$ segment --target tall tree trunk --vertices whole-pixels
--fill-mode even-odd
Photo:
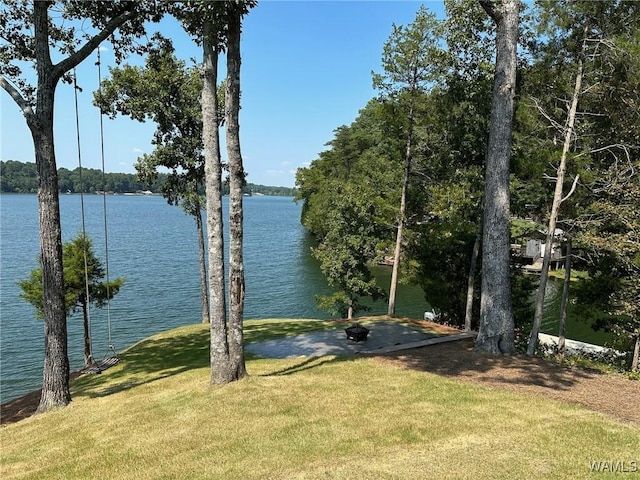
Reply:
[[[559,332],[558,345],[558,353],[562,356],[564,356],[565,350],[567,309],[569,293],[569,287],[571,276],[572,243],[570,237],[567,241],[567,245],[565,261],[565,272],[562,296],[561,301]]]
[[[195,219],[198,238],[199,256],[200,278],[201,299],[202,319],[202,324],[209,324],[210,322],[208,285],[207,281],[206,252],[204,238],[205,233],[203,227],[201,203],[198,198],[196,206],[196,212]]]
[[[402,251],[403,231],[406,213],[406,199],[411,165],[412,151],[412,142],[414,115],[413,98],[411,102],[408,119],[409,122],[405,156],[403,179],[401,195],[401,201],[398,219],[398,223],[396,240],[394,252],[394,262],[392,267],[392,271],[388,307],[388,316],[395,316],[395,303],[400,259]]]
[[[587,27],[585,26],[581,53],[578,60],[574,91],[566,125],[564,142],[559,165],[557,169],[557,175],[552,206],[550,214],[540,279],[536,300],[533,324],[528,344],[527,355],[534,356],[543,315],[544,301],[553,241],[560,207],[563,201],[563,188],[567,155],[570,148],[578,102],[581,91],[583,72],[583,58],[586,48]]]
[[[240,51],[241,35],[241,9],[230,7],[227,34],[227,75],[225,101],[226,118],[225,123],[230,192],[229,196],[230,232],[229,276],[229,320],[228,339],[230,359],[230,381],[239,379],[247,375],[244,357],[243,332],[243,320],[245,289],[243,254],[243,190],[245,178],[240,146],[239,112],[240,108],[240,79],[241,57]]]
[[[491,116],[491,125],[488,146],[484,196],[485,202],[483,225],[482,258],[482,282],[479,333],[476,342],[476,349],[483,350],[496,354],[514,352],[514,325],[511,298],[510,259],[510,217],[509,166],[513,119],[516,78],[516,58],[518,27],[518,0],[503,0],[499,2],[480,0],[481,5],[496,23],[496,61]]]
[[[120,26],[138,14],[137,4],[131,2],[131,9],[108,21],[100,31],[89,39],[72,54],[55,65],[52,64],[49,49],[50,40],[48,10],[52,2],[37,1],[33,3],[34,54],[37,77],[36,108],[35,114],[31,105],[16,88],[0,75],[0,86],[5,89],[22,110],[33,138],[38,179],[39,229],[43,277],[45,352],[42,393],[37,412],[41,413],[66,406],[71,400],[69,388],[69,363],[67,349],[67,328],[64,295],[63,264],[57,171],[54,146],[53,121],[55,90],[60,78],[80,63]]]
[[[69,363],[67,345],[67,326],[64,294],[63,263],[57,170],[54,145],[53,122],[55,88],[59,77],[53,77],[49,46],[47,2],[34,2],[35,49],[38,79],[36,113],[27,117],[27,122],[32,134],[34,145],[38,180],[39,230],[43,279],[44,323],[45,355],[44,362],[42,392],[37,412],[43,412],[66,406],[71,400],[69,385]]]
[[[222,166],[220,154],[218,119],[217,75],[217,31],[211,22],[205,21],[203,29],[203,79],[202,102],[204,155],[205,159],[205,178],[207,227],[210,306],[210,353],[211,383],[219,384],[228,382],[226,373],[229,368],[229,350],[227,342],[227,323],[225,293],[225,278],[222,197]]]
[[[480,250],[482,236],[483,234],[482,222],[480,222],[479,229],[475,239],[471,257],[468,278],[465,317],[465,331],[470,331],[472,324],[474,290],[477,262]]]
[[[635,343],[631,366],[631,371],[635,371],[636,372],[640,371],[640,335],[635,336]]]

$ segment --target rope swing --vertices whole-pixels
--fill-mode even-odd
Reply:
[[[106,295],[107,333],[108,349],[102,360],[96,362],[93,359],[90,316],[89,277],[86,250],[84,254],[85,283],[87,302],[87,314],[89,327],[88,332],[89,337],[90,365],[81,372],[89,374],[98,374],[119,362],[119,358],[114,347],[111,330],[110,291],[108,233],[106,187],[104,143],[103,111],[100,107],[100,136],[102,179],[104,244],[105,250]],[[74,83],[76,126],[78,157],[80,180],[82,186],[82,166],[81,155],[78,98],[78,90],[82,91],[76,81],[76,73],[74,68]],[[80,191],[81,200],[82,232],[86,238],[85,211],[83,189]],[[101,89],[100,51],[98,47],[96,64],[98,68],[98,88]]]
[[[109,260],[108,237],[107,211],[106,188],[105,161],[103,117],[104,113],[101,105],[100,107],[100,136],[101,160],[103,187],[102,193],[103,195],[103,213],[104,235],[105,259],[105,269],[106,279],[107,299],[106,303],[107,317],[108,350],[103,361],[103,362],[110,358],[116,360],[110,366],[115,364],[119,360],[113,344],[111,330],[110,294],[109,287],[110,278],[109,273]],[[100,94],[102,90],[101,73],[100,47],[97,48],[97,53],[98,86]],[[111,352],[111,357],[108,356]]]
[[[74,88],[75,112],[77,149],[80,185],[83,186],[83,172],[81,152],[79,119],[78,98],[78,90],[82,91],[77,82],[77,78],[76,69],[74,68],[73,82]],[[90,310],[90,294],[88,272],[88,266],[86,250],[83,249],[84,274],[85,284],[85,293],[87,301],[88,346],[89,354],[87,360],[89,364],[94,364],[92,349],[91,321]],[[80,191],[81,215],[82,219],[82,232],[83,238],[86,238],[86,232],[85,211],[83,187]]]

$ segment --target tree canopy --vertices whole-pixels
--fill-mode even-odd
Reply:
[[[89,365],[92,361],[89,308],[91,304],[98,308],[102,307],[118,293],[126,280],[122,277],[107,281],[105,268],[102,262],[95,254],[91,238],[80,232],[77,236],[63,245],[65,307],[68,316],[81,311],[83,316],[84,332],[84,349],[85,365]],[[44,318],[44,298],[42,280],[42,266],[31,271],[29,278],[18,282],[23,292],[20,297],[35,307],[37,318]]]
[[[639,337],[634,303],[638,228],[626,206],[638,205],[635,193],[640,145],[639,124],[639,11],[637,2],[613,0],[601,2],[537,2],[534,9],[520,12],[519,51],[516,67],[512,146],[509,150],[509,215],[521,219],[518,225],[529,225],[528,232],[545,231],[553,199],[553,187],[562,150],[577,63],[584,58],[584,77],[573,132],[570,136],[564,192],[574,189],[559,211],[558,225],[572,238],[577,267],[593,273],[572,295],[590,308],[593,326],[614,329],[633,344]],[[483,5],[495,19],[499,2],[446,2],[447,17],[432,28],[437,36],[429,53],[436,74],[420,90],[415,99],[415,141],[408,183],[402,278],[423,287],[426,299],[440,311],[442,320],[462,326],[470,260],[482,213],[487,207],[482,202],[488,146],[493,68],[492,44],[497,24],[482,10]],[[406,152],[407,110],[400,100],[403,89],[397,94],[368,101],[352,124],[338,127],[327,147],[308,168],[300,168],[297,175],[298,199],[304,202],[301,221],[320,243],[319,249],[330,249],[331,222],[325,221],[343,208],[333,197],[346,189],[358,198],[353,202],[372,202],[376,205],[370,219],[378,225],[366,234],[369,242],[375,236],[375,254],[366,258],[369,262],[390,254],[402,184],[402,160]],[[520,249],[512,247],[527,238],[527,232],[509,233],[509,216],[500,220],[507,233],[506,247],[512,244],[507,273],[511,278],[514,322],[524,334],[532,321],[530,281],[522,276]],[[580,291],[593,291],[595,283],[602,282],[601,295],[580,295]],[[477,328],[479,319],[478,296],[476,288],[473,327]],[[393,58],[391,44],[385,46],[384,58]],[[584,37],[588,47],[581,58],[580,49]],[[488,274],[485,258],[480,273]],[[336,182],[349,186],[338,189]],[[378,193],[372,198],[370,186]]]
[[[71,400],[69,388],[69,361],[67,351],[67,334],[64,295],[63,264],[57,170],[54,139],[54,103],[56,88],[60,81],[69,81],[71,70],[82,62],[104,41],[110,40],[118,61],[131,52],[143,52],[146,44],[133,41],[145,35],[145,22],[160,20],[164,13],[163,4],[152,1],[120,1],[106,2],[9,0],[0,4],[0,85],[11,97],[23,114],[33,140],[38,177],[39,231],[43,280],[45,335],[45,351],[42,394],[38,410],[42,412],[66,406]],[[35,76],[22,75],[25,68],[34,70]],[[28,78],[35,78],[34,84]]]

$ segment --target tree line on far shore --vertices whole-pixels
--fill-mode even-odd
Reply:
[[[160,173],[155,181],[150,185],[139,180],[136,174],[120,173],[104,173],[99,169],[83,168],[81,175],[79,166],[73,170],[65,168],[58,168],[59,192],[64,193],[93,193],[99,191],[104,191],[117,193],[134,192],[142,190],[158,191],[167,178],[166,174]],[[38,186],[36,164],[31,162],[23,162],[12,160],[0,161],[0,193],[37,193]],[[244,193],[274,196],[295,196],[296,189],[287,187],[259,185],[247,182]],[[224,184],[223,192],[228,194],[228,185]]]

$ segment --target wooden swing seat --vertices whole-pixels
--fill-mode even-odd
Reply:
[[[81,371],[84,374],[101,374],[105,370],[115,365],[119,362],[119,358],[115,356],[111,356],[104,359],[98,362],[95,362],[90,366]]]

